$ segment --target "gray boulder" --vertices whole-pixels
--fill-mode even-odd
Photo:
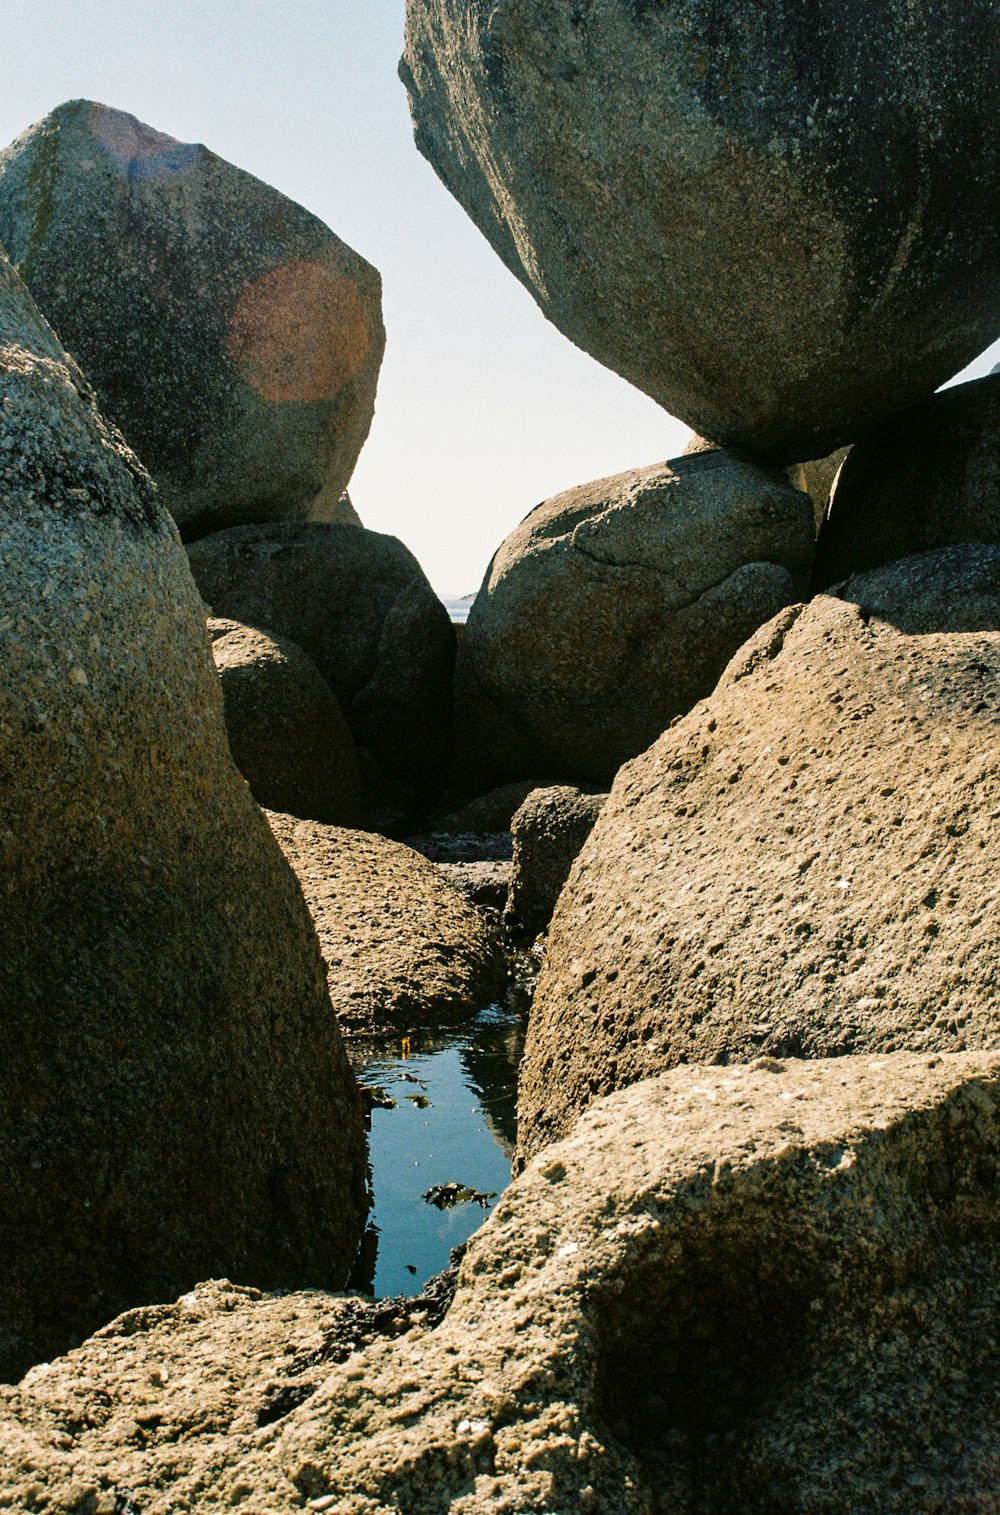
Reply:
[[[498,938],[481,913],[429,860],[402,844],[374,834],[323,825],[269,813],[271,827],[299,881],[317,929],[326,964],[331,1002],[341,1028],[348,1032],[405,1031],[413,1026],[450,1023],[481,1009],[501,994],[508,974]]]
[[[214,661],[222,683],[227,731],[232,756],[260,806],[331,824],[356,825],[362,820],[364,808],[360,769],[354,743],[337,700],[310,658],[294,643],[227,619],[208,619]]]
[[[530,942],[547,928],[558,897],[569,875],[572,865],[594,826],[607,797],[605,793],[586,793],[572,786],[553,786],[534,790],[519,808],[512,820],[513,856],[509,888],[505,905],[503,923],[508,937],[515,942]]]
[[[529,1154],[569,1129],[585,1105],[602,1094],[683,1061],[746,1062],[760,1055],[823,1057],[906,1048],[945,1051],[1000,1045],[1000,990],[995,969],[1000,933],[1000,878],[992,860],[1000,780],[1000,548],[967,547],[909,560],[842,586],[843,600],[824,596],[781,612],[738,652],[713,694],[621,772],[556,909],[531,1018],[519,1085],[519,1148]]]
[[[991,0],[915,8],[906,0],[850,0],[827,13],[795,3],[626,0],[568,5],[549,0],[410,0],[402,76],[408,88],[418,147],[548,317],[573,341],[702,433],[781,462],[823,457],[873,423],[925,397],[989,344],[1000,327],[1000,275],[994,250],[1000,180],[1000,37]]]
[[[13,1509],[113,1510],[116,1493],[147,1515],[238,1507],[273,1515],[308,1509],[344,1515],[651,1515],[774,1515],[775,1510],[876,1515],[994,1515],[1000,1438],[1000,1374],[992,1341],[1000,1294],[995,1194],[1000,1175],[1000,1069],[995,1056],[899,1056],[806,1063],[768,1061],[753,1068],[680,1068],[601,1102],[567,1141],[545,1152],[505,1194],[463,1258],[452,1306],[438,1325],[432,1303],[381,1302],[399,1337],[372,1341],[361,1301],[312,1294],[263,1299],[226,1283],[203,1287],[159,1310],[137,1311],[0,1396],[0,1495]]]
[[[83,377],[37,312],[7,260],[0,255],[0,831],[0,1050],[0,1378],[57,1353],[128,1306],[172,1298],[208,1272],[276,1288],[342,1283],[356,1248],[366,1210],[364,1137],[356,1092],[330,1012],[316,939],[299,888],[228,753],[220,687],[205,636],[203,611],[173,524],[135,457],[101,416]]]
[[[813,582],[819,588],[895,560],[932,549],[965,542],[1000,542],[1000,374],[944,391],[865,436],[853,449],[841,472],[818,540]]]
[[[559,779],[608,783],[622,762],[642,750],[676,717],[709,692],[736,648],[780,607],[805,595],[814,546],[811,502],[780,475],[715,450],[597,481],[555,497],[536,508],[507,539],[494,558],[473,606],[459,652],[456,690],[462,769],[483,781],[546,774]]]
[[[79,99],[62,105],[0,152],[0,238],[43,312],[87,373],[103,408],[144,460],[185,539],[247,520],[326,518],[337,506],[369,429],[384,342],[378,273],[312,214],[203,146],[178,142],[123,112]]]
[[[189,562],[200,591],[213,612],[292,640],[305,650],[336,695],[358,747],[368,749],[389,775],[422,788],[440,788],[451,760],[451,688],[455,640],[447,613],[413,556],[397,539],[347,525],[278,523],[234,528],[203,538],[189,547]]]

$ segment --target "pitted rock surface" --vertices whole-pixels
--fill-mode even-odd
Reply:
[[[589,1100],[681,1061],[747,1061],[763,1053],[814,1057],[905,1049],[955,1050],[1000,1045],[1000,990],[995,969],[1000,931],[1000,881],[992,859],[1000,796],[1000,548],[966,547],[906,560],[842,586],[843,600],[826,596],[782,612],[740,650],[711,696],[621,772],[557,905],[533,1009],[519,1083],[519,1150],[528,1154],[567,1130]]]
[[[780,607],[804,595],[813,556],[814,533],[811,501],[779,475],[715,450],[596,481],[554,497],[531,512],[497,552],[471,610],[458,657],[456,697],[460,736],[460,768],[488,780],[546,774],[553,780],[609,782],[620,764],[645,748],[675,718],[708,693],[736,648]]]
[[[918,553],[965,542],[1000,543],[1000,374],[948,389],[869,434],[853,449],[841,472],[818,540],[813,585],[821,589],[842,579]]]
[[[175,529],[138,461],[96,409],[91,391],[43,321],[7,260],[0,255],[0,910],[0,1377],[63,1350],[127,1306],[170,1298],[208,1273],[225,1273],[270,1287],[342,1282],[359,1238],[365,1210],[363,1130],[356,1092],[327,1002],[320,956],[299,889],[229,756],[219,684],[210,659],[201,606]]]
[[[261,1515],[308,1509],[350,1515],[579,1515],[580,1510],[628,1515],[771,1515],[779,1509],[893,1515],[995,1512],[1000,1382],[994,1345],[1000,1274],[995,1192],[1000,1173],[1000,1069],[995,1055],[897,1056],[677,1069],[606,1099],[585,1114],[571,1138],[544,1152],[509,1190],[467,1250],[451,1307],[435,1330],[411,1320],[405,1333],[331,1364],[360,1314],[353,1302],[317,1295],[258,1300],[222,1284],[200,1289],[171,1308],[134,1314],[0,1396],[0,1498],[15,1509],[109,1510],[126,1487],[142,1515],[244,1506]]]
[[[360,770],[354,743],[337,700],[312,660],[294,643],[233,621],[210,617],[208,624],[214,661],[222,684],[231,755],[262,807],[331,824],[356,825],[363,819],[364,807]]]
[[[181,143],[123,112],[88,100],[64,103],[0,152],[0,238],[48,320],[88,374],[102,407],[146,463],[185,539],[247,520],[327,518],[336,510],[370,426],[384,341],[378,273],[308,211],[199,144]]]
[[[606,799],[606,794],[585,792],[571,786],[552,786],[533,790],[519,808],[512,820],[513,856],[509,889],[504,912],[504,929],[513,941],[530,942],[547,928],[557,900],[577,856],[594,826]]]
[[[353,1032],[396,1029],[454,1021],[487,1005],[502,992],[507,973],[497,934],[474,905],[446,879],[436,865],[408,847],[375,834],[327,826],[269,812],[268,821],[300,883],[317,928],[326,964],[331,1000],[342,1029]]]
[[[270,525],[237,527],[204,538],[188,547],[189,559],[197,585],[214,614],[258,627],[296,642],[309,655],[337,697],[358,747],[368,749],[390,776],[419,789],[440,790],[452,759],[451,694],[455,641],[447,613],[413,555],[397,539],[347,525],[276,523]]]
[[[400,71],[409,92],[417,146],[551,321],[573,341],[705,435],[781,462],[823,457],[875,422],[928,396],[989,344],[1000,327],[1000,275],[994,254],[1000,179],[1000,34],[991,0],[975,0],[959,9],[893,0],[848,0],[834,9],[783,3],[633,0],[408,0],[406,53]]]

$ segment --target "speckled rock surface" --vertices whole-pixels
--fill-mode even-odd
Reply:
[[[556,908],[531,1018],[519,1083],[519,1149],[530,1153],[564,1132],[591,1099],[681,1061],[747,1061],[760,1054],[817,1056],[908,1048],[946,1050],[1000,1045],[1000,984],[995,973],[1000,929],[1000,883],[993,859],[1000,790],[1000,548],[964,548],[908,560],[842,586],[843,600],[824,596],[780,613],[739,651],[712,696],[621,772]]]
[[[572,786],[554,786],[534,790],[519,808],[512,820],[513,855],[509,890],[505,904],[503,923],[508,937],[514,942],[530,942],[547,928],[557,900],[575,859],[593,828],[607,797],[604,793],[586,793]]]
[[[1000,374],[946,390],[866,436],[854,449],[840,474],[818,544],[813,581],[821,589],[848,576],[916,553],[963,542],[1000,542]]]
[[[805,592],[815,544],[811,503],[781,476],[716,451],[606,478],[561,494],[535,508],[496,553],[471,611],[458,658],[456,694],[460,739],[460,770],[493,780],[547,774],[553,780],[609,782],[622,762],[645,748],[672,720],[709,692],[732,653],[764,620]]]
[[[455,637],[446,611],[411,553],[395,538],[340,524],[279,524],[238,527],[206,537],[189,547],[189,559],[198,587],[215,614],[251,624],[297,642],[312,659],[336,695],[358,746],[368,749],[390,776],[424,789],[441,788],[451,760],[451,688]]]
[[[666,5],[655,0],[481,0],[408,0],[407,43],[401,73],[410,95],[417,146],[548,317],[573,341],[704,434],[783,462],[824,456],[874,422],[929,395],[988,345],[1000,327],[1000,275],[994,255],[1000,164],[1000,36],[991,0],[974,0],[960,10],[899,0],[857,0],[820,12],[794,2]]]
[[[364,1219],[364,1144],[357,1098],[325,993],[320,953],[299,890],[228,752],[219,683],[212,666],[200,603],[175,529],[139,463],[100,415],[82,376],[42,320],[8,262],[0,257],[0,911],[0,1377],[64,1349],[129,1305],[168,1299],[209,1273],[267,1286],[339,1283],[346,1275]]]
[[[339,825],[358,825],[365,811],[360,771],[354,743],[337,700],[313,662],[297,644],[234,621],[211,617],[208,622],[214,660],[222,685],[231,754],[259,805],[293,815]]]
[[[585,1116],[571,1139],[545,1152],[507,1192],[467,1250],[450,1310],[435,1330],[416,1324],[395,1341],[378,1341],[323,1371],[345,1335],[344,1304],[320,1297],[254,1300],[216,1286],[161,1312],[140,1312],[0,1396],[0,1497],[11,1508],[102,1511],[127,1487],[142,1515],[237,1507],[272,1515],[308,1508],[343,1515],[657,1515],[773,1515],[776,1510],[865,1515],[994,1514],[1000,1389],[995,1340],[1000,1278],[995,1193],[1000,1174],[997,1059],[986,1056],[897,1057],[806,1063],[764,1061],[753,1068],[681,1068],[605,1100]],[[313,1391],[294,1404],[296,1380]]]
[[[502,991],[507,973],[498,940],[480,912],[444,878],[435,865],[406,846],[374,834],[327,826],[270,813],[269,822],[301,885],[316,925],[327,967],[331,999],[340,1025],[347,1032],[450,1022],[484,1007]]]
[[[0,152],[0,237],[43,312],[87,373],[102,407],[140,454],[186,539],[246,520],[326,518],[339,502],[371,423],[384,339],[378,273],[312,214],[203,146],[178,142],[121,111],[79,99],[62,105]]]

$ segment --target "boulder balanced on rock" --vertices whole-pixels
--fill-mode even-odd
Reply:
[[[331,1015],[316,938],[297,884],[228,754],[220,689],[205,636],[203,612],[175,528],[134,456],[101,417],[83,377],[38,313],[8,261],[0,259],[0,920],[0,1378],[61,1351],[126,1307],[166,1299],[211,1273],[272,1287],[341,1284],[356,1248],[366,1207],[363,1131],[356,1093]]]
[[[246,521],[324,519],[335,513],[371,423],[384,339],[378,273],[311,213],[199,144],[183,144],[121,111],[79,99],[60,106],[0,153],[0,237],[38,304],[90,378],[102,407],[148,466],[185,539]]]
[[[1000,879],[993,861],[1000,792],[1000,546],[952,548],[889,566],[774,618],[734,658],[713,694],[621,772],[556,908],[532,1013],[519,1085],[519,1150],[528,1155],[569,1129],[587,1102],[678,1062],[750,1061],[761,1055],[824,1057],[907,1048],[943,1051],[1000,1046],[1000,989],[995,968],[1000,935]]]
[[[799,0],[690,0],[683,5],[644,0],[479,0],[408,0],[406,53],[400,71],[409,91],[417,145],[499,254],[561,332],[703,434],[783,463],[822,457],[886,415],[922,399],[989,344],[1000,328],[1000,272],[994,252],[1000,188],[1000,32],[991,0],[914,7],[905,0],[845,0],[834,8],[803,6]]]
[[[536,508],[500,547],[473,606],[459,652],[456,693],[463,765],[482,781],[545,774],[607,783],[623,761],[641,751],[676,717],[709,692],[732,653],[764,620],[805,593],[815,544],[811,501],[779,475],[715,450],[597,481],[557,496]]]

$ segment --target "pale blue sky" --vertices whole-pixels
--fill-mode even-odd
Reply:
[[[4,61],[0,114],[0,145],[66,99],[85,96],[124,110],[183,140],[200,141],[307,206],[382,271],[388,341],[372,431],[350,489],[365,525],[399,536],[417,556],[438,592],[459,594],[477,589],[490,557],[507,533],[540,499],[578,483],[677,454],[689,429],[571,345],[543,317],[419,156],[412,143],[405,93],[395,74],[402,43],[405,0],[92,0],[0,0]]]

